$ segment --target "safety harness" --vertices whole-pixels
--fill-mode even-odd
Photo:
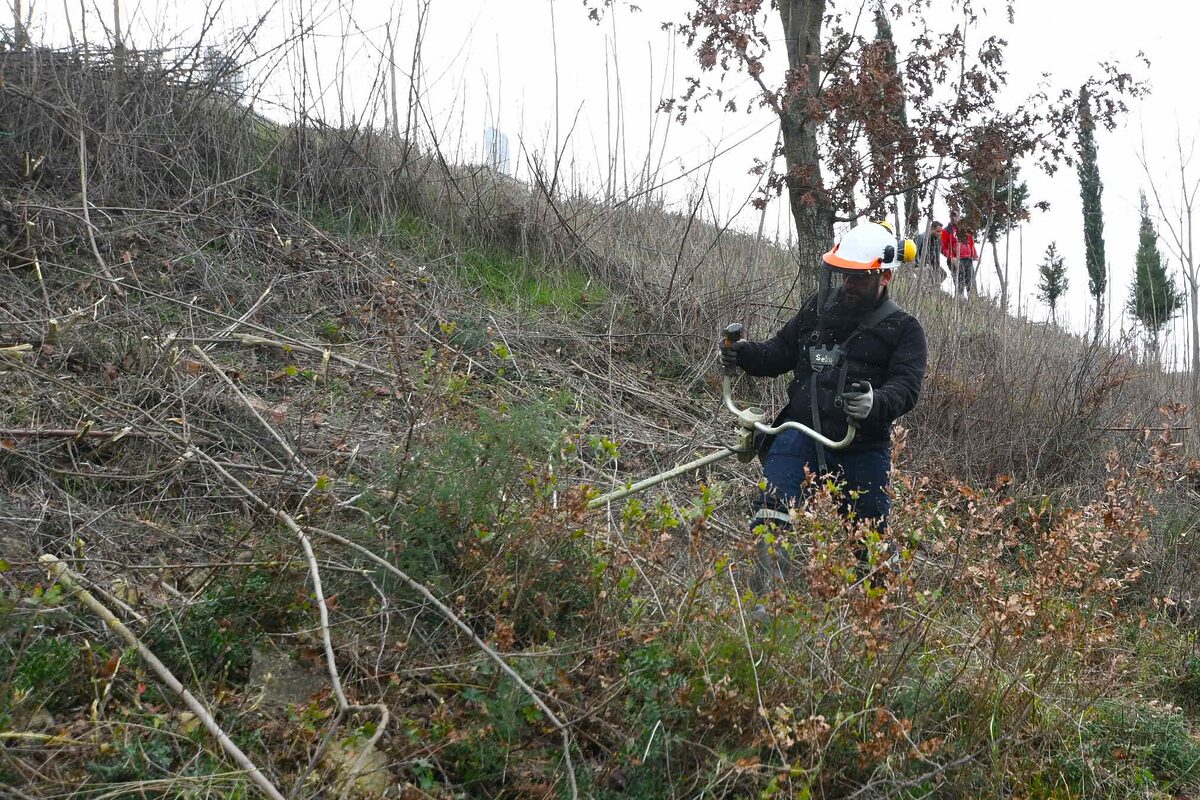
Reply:
[[[817,381],[818,377],[825,369],[840,367],[835,403],[840,408],[850,364],[848,353],[850,343],[863,332],[876,326],[902,308],[890,298],[885,298],[868,316],[863,319],[843,342],[837,344],[817,346],[825,331],[825,325],[820,321],[810,337],[809,360],[812,371],[810,378],[810,399],[813,429],[819,433],[823,433],[820,420]],[[828,472],[824,445],[814,441],[820,472]]]
[[[843,342],[829,346],[817,346],[826,329],[821,322],[810,336],[809,359],[812,370],[810,378],[810,398],[813,430],[822,435],[817,390],[817,377],[825,368],[839,368],[836,404],[840,406],[840,395],[844,392],[850,364],[847,354],[850,343],[862,333],[875,327],[902,308],[890,298],[885,298],[874,310],[861,321]],[[771,522],[790,523],[790,513],[785,509],[772,505],[772,498],[765,496],[762,505],[754,516],[754,524]],[[828,469],[824,445],[814,441],[820,473],[827,473]],[[766,438],[755,441],[761,457],[765,458],[771,442]],[[779,416],[784,417],[786,409]]]

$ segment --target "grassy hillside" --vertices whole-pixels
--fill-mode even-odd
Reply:
[[[760,337],[787,319],[807,284],[787,251],[638,202],[608,208],[443,160],[367,130],[274,126],[210,88],[130,67],[117,91],[110,71],[68,55],[0,53],[0,117],[11,134],[0,140],[0,797],[238,797],[275,791],[291,797],[1193,797],[1200,789],[1200,662],[1195,654],[1195,511],[1200,469],[1181,444],[1188,421],[1166,380],[1121,352],[1003,315],[984,300],[961,305],[906,276],[896,294],[928,328],[932,362],[922,403],[899,435],[894,532],[905,548],[902,575],[882,586],[861,585],[829,496],[813,506],[780,542],[802,564],[795,582],[761,598],[747,589],[754,540],[745,521],[760,473],[731,460],[609,509],[587,511],[586,497],[666,468],[731,439],[715,373],[714,333],[735,318]],[[776,407],[784,384],[740,382],[739,397]],[[117,634],[75,590],[81,587],[119,618],[143,650]],[[152,658],[196,696],[202,709],[187,707]],[[746,616],[761,601],[776,619],[764,628]],[[234,746],[260,771],[238,767]]]

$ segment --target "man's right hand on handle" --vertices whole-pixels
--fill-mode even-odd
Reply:
[[[749,341],[743,339],[731,342],[723,340],[720,349],[720,355],[723,368],[728,372],[735,370],[739,366],[738,359],[739,352],[750,345]]]

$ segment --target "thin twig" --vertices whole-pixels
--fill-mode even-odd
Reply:
[[[537,693],[501,656],[478,637],[473,630],[449,608],[434,596],[429,589],[369,549],[334,533],[310,526],[309,530],[359,553],[392,574],[419,594],[450,622],[461,631],[497,665],[532,701],[560,733],[563,743],[564,760],[572,799],[578,799],[578,788],[571,753],[571,741],[567,728]],[[231,485],[243,493],[252,503],[281,521],[304,543],[308,541],[306,532],[287,512],[273,507],[229,473],[214,459],[193,445],[192,451],[202,460],[211,466]],[[371,742],[363,748],[364,754],[383,729],[381,724]],[[327,644],[327,658],[332,659],[331,646]],[[324,601],[319,601],[318,605],[324,613]],[[323,618],[323,634],[328,632]]]
[[[72,439],[95,438],[106,438],[113,442],[124,438],[137,439],[143,439],[152,438],[150,434],[125,428],[121,430],[99,430],[88,427],[70,429],[12,428],[0,428],[0,437],[17,438],[68,438]]]
[[[111,273],[99,250],[95,237],[95,229],[90,219],[88,195],[87,154],[84,126],[80,125],[78,141],[80,189],[82,209],[89,242],[94,256],[104,278],[110,282],[115,293],[120,297],[126,296],[126,292],[119,281]]]
[[[732,564],[728,564],[727,569],[737,608],[740,625],[745,643],[748,661],[751,668],[759,714],[771,739],[773,748],[786,760],[778,741],[771,720],[770,715],[764,703],[757,668],[757,663],[751,643],[740,592],[736,583]]]
[[[318,477],[299,457],[282,436],[269,424],[230,378],[207,354],[204,349],[194,344],[191,349],[234,393],[253,417],[257,420],[273,439],[278,443],[294,464],[304,471],[314,482],[318,481]]]
[[[343,796],[350,790],[362,769],[362,763],[386,731],[390,720],[390,712],[384,704],[361,705],[350,703],[343,690],[332,643],[327,601],[324,594],[319,565],[309,538],[302,527],[287,513],[271,507],[254,492],[233,476],[216,460],[203,451],[193,446],[192,452],[219,472],[225,480],[261,508],[271,513],[283,522],[297,537],[305,553],[316,599],[327,669],[339,712],[356,711],[375,711],[380,719],[373,735],[360,749],[358,755],[347,771],[344,781]],[[279,434],[259,416],[259,421],[280,441]],[[217,368],[199,348],[194,348],[212,367]]]

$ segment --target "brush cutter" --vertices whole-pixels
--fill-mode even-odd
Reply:
[[[855,420],[850,419],[845,437],[839,441],[832,440],[811,428],[796,421],[788,421],[776,426],[770,426],[763,421],[768,417],[762,409],[755,407],[740,409],[732,401],[731,382],[738,368],[730,366],[723,369],[722,394],[725,407],[737,418],[735,431],[739,438],[737,447],[724,447],[704,456],[620,489],[595,497],[588,502],[588,508],[595,508],[640,492],[671,479],[732,456],[738,456],[741,461],[750,461],[755,455],[754,438],[756,434],[774,436],[788,429],[795,429],[817,441],[827,448],[841,450],[849,446],[855,438],[858,426]],[[742,324],[734,322],[724,330],[725,344],[729,346],[742,338],[744,331]],[[864,382],[859,382],[856,387],[864,392],[868,387]]]

